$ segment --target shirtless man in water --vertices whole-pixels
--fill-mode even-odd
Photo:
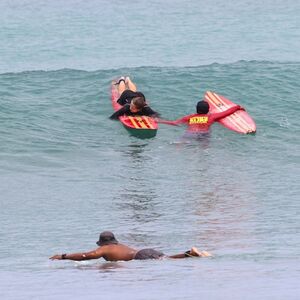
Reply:
[[[201,257],[208,257],[212,255],[205,251],[199,251],[196,247],[192,247],[191,250],[187,251],[184,253],[168,256],[159,251],[152,249],[147,249],[137,250],[129,247],[125,245],[119,243],[112,232],[106,231],[101,233],[99,239],[96,244],[99,246],[97,249],[87,252],[76,253],[68,254],[60,254],[50,257],[51,260],[73,260],[78,261],[96,259],[103,257],[107,261],[127,261],[135,259],[139,260],[152,259],[159,259],[164,257],[171,258]]]

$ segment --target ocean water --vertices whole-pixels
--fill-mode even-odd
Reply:
[[[299,225],[299,123],[300,65],[299,20],[300,6],[298,1],[195,1],[80,1],[44,1],[15,0],[0,2],[0,281],[0,298],[6,299],[170,299],[299,299],[300,250]],[[257,133],[253,135],[239,135],[217,124],[213,124],[210,137],[203,140],[182,140],[185,127],[173,127],[161,124],[155,138],[139,139],[130,135],[118,122],[107,119],[112,112],[109,90],[111,79],[128,74],[145,94],[151,106],[167,119],[174,119],[195,111],[195,105],[207,90],[214,90],[244,107],[257,123]],[[99,233],[104,230],[112,230],[119,241],[136,248],[152,247],[169,254],[185,251],[193,246],[213,252],[214,258],[153,261],[107,262],[101,260],[84,262],[50,261],[49,257],[57,253],[88,251],[95,248]]]

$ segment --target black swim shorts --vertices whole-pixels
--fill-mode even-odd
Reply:
[[[135,259],[141,260],[152,259],[159,259],[165,256],[162,252],[156,250],[149,248],[151,249],[143,249],[137,252],[134,258]]]

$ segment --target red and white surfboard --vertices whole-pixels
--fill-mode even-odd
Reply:
[[[219,120],[218,122],[228,129],[241,133],[245,134],[252,133],[256,133],[256,125],[254,121],[251,117],[245,110],[239,110],[234,113],[226,117]],[[205,100],[209,103],[210,108],[210,112],[215,113],[224,111],[236,105],[236,104],[231,101],[223,96],[222,96],[210,91],[207,91],[204,96]]]

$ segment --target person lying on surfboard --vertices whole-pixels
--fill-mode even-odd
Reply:
[[[120,95],[119,100],[118,98],[117,102],[124,107],[121,108],[110,116],[110,119],[117,119],[121,116],[126,115],[140,115],[158,117],[159,114],[153,110],[147,105],[145,97],[143,93],[137,91],[136,85],[131,81],[129,77],[121,77],[116,84],[118,87],[118,91]]]
[[[208,257],[213,255],[205,251],[199,251],[196,247],[192,247],[191,250],[187,251],[183,253],[169,256],[167,256],[161,252],[150,248],[147,249],[137,250],[127,246],[119,243],[116,239],[113,233],[109,231],[105,231],[100,234],[99,239],[96,243],[99,247],[96,249],[91,251],[79,253],[65,254],[58,254],[49,258],[52,260],[72,260],[76,261],[89,260],[94,259],[103,258],[107,261],[120,261],[118,260],[126,261],[133,260],[160,259],[164,257],[167,258],[175,258],[198,257]]]
[[[210,127],[214,122],[227,116],[233,113],[238,110],[245,110],[241,106],[237,105],[228,109],[228,110],[218,113],[209,113],[209,104],[205,101],[199,101],[196,106],[197,113],[188,115],[181,118],[173,121],[163,120],[158,118],[157,121],[160,123],[168,124],[170,125],[187,124],[188,128],[187,131],[190,133],[204,133],[208,132]]]

